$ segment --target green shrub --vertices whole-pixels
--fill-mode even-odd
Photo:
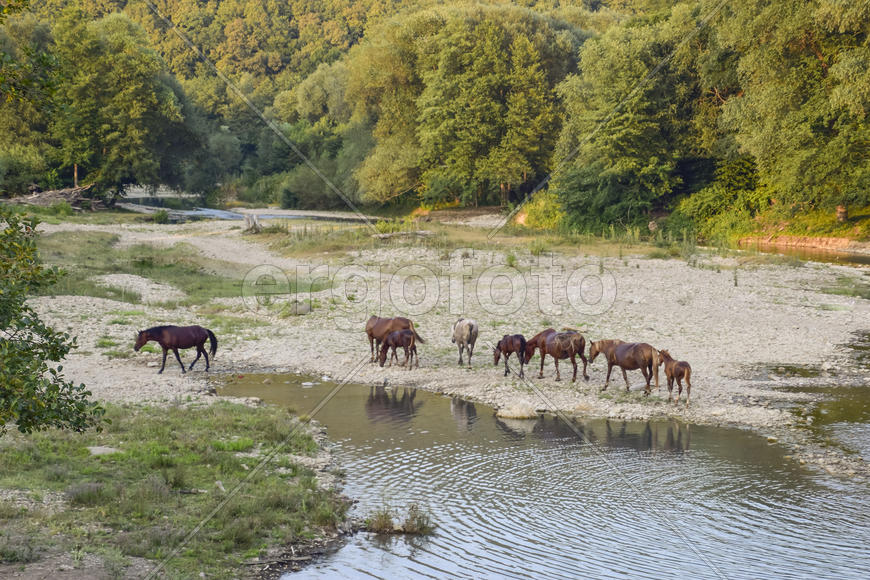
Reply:
[[[542,191],[537,193],[531,201],[524,207],[526,214],[525,225],[530,228],[554,231],[560,228],[564,223],[566,215],[557,196],[554,192]]]

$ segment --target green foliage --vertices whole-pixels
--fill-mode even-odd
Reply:
[[[59,333],[46,326],[26,302],[27,298],[54,283],[58,276],[57,270],[43,267],[36,249],[35,234],[36,220],[21,217],[5,208],[0,206],[0,224],[4,225],[0,235],[0,362],[0,435],[12,424],[25,433],[52,427],[81,431],[94,426],[100,427],[104,410],[99,404],[89,401],[90,393],[83,384],[77,386],[62,378],[62,366],[53,364],[61,361],[75,345],[75,339],[64,333]]]
[[[546,191],[540,191],[535,195],[531,201],[524,206],[524,210],[526,214],[525,225],[531,228],[546,230],[557,230],[562,226],[566,218],[566,214],[562,208],[559,198],[554,192]]]

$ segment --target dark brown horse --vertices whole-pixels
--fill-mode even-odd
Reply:
[[[668,385],[669,399],[672,393],[674,380],[676,380],[678,387],[678,392],[674,400],[674,404],[677,404],[682,392],[682,380],[685,378],[687,395],[685,408],[688,408],[691,388],[691,367],[687,361],[675,361],[667,350],[659,350],[660,360],[664,365]]]
[[[414,358],[416,361],[416,367],[419,368],[419,356],[418,356],[415,342],[419,338],[413,330],[406,329],[389,333],[382,342],[379,357],[379,365],[383,367],[387,357],[387,352],[391,347],[392,351],[390,358],[390,367],[394,357],[398,364],[398,357],[395,350],[399,347],[403,347],[405,354],[405,359],[401,366],[408,364],[408,369],[411,370]],[[410,356],[412,363],[408,363]]]
[[[554,357],[556,372],[556,381],[561,381],[559,366],[559,360],[570,358],[573,368],[572,382],[576,381],[577,372],[578,368],[576,360],[576,356],[580,356],[584,364],[583,375],[585,380],[590,380],[586,371],[588,362],[584,354],[585,348],[585,338],[579,333],[575,331],[569,331],[557,333],[554,332],[546,335],[541,351],[541,357],[542,363],[539,378],[543,378],[543,364],[546,354]]]
[[[181,367],[182,372],[185,373],[185,368],[179,356],[178,349],[197,348],[197,355],[188,370],[192,370],[195,363],[199,360],[200,356],[205,356],[206,366],[205,371],[209,370],[209,356],[204,347],[206,340],[210,340],[210,353],[213,358],[217,348],[217,339],[211,331],[200,326],[188,326],[184,327],[172,326],[156,326],[139,332],[133,349],[138,352],[148,341],[156,341],[163,350],[163,358],[161,367],[157,374],[162,373],[164,369],[168,350],[172,350]]]
[[[621,343],[614,346],[607,355],[608,369],[605,386],[601,389],[606,391],[613,366],[620,366],[626,385],[626,390],[630,391],[630,385],[627,378],[626,370],[641,370],[646,381],[645,396],[650,394],[650,380],[654,375],[656,388],[660,388],[659,381],[658,368],[660,364],[659,352],[648,343]]]
[[[509,375],[508,359],[512,353],[516,354],[520,364],[520,378],[524,377],[525,354],[527,342],[522,334],[509,335],[505,334],[494,348],[494,365],[498,365],[501,356],[504,355],[504,362],[505,368],[504,377]]]
[[[371,356],[371,362],[375,362],[377,353],[385,337],[392,332],[400,330],[409,329],[414,332],[416,340],[422,343],[426,343],[416,332],[412,321],[404,317],[384,318],[375,316],[371,316],[367,322],[365,329],[370,342]]]

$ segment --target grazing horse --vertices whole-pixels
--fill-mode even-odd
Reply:
[[[688,408],[691,388],[691,367],[687,361],[675,361],[667,350],[659,350],[660,359],[660,363],[664,363],[665,371],[668,385],[669,399],[672,393],[674,380],[676,380],[678,387],[678,392],[674,400],[674,404],[677,404],[682,392],[682,380],[685,378],[687,395],[685,408]]]
[[[414,332],[416,340],[422,343],[426,343],[416,332],[412,321],[404,317],[386,318],[371,316],[367,322],[365,329],[370,342],[371,356],[371,362],[375,362],[377,352],[380,348],[382,342],[386,336],[392,332],[400,330],[409,329]]]
[[[471,368],[471,359],[476,341],[478,337],[478,325],[476,321],[471,319],[460,318],[453,326],[452,342],[458,345],[459,353],[459,365],[463,365],[463,351],[468,350],[468,367]]]
[[[382,342],[379,358],[379,365],[383,367],[387,357],[387,351],[392,347],[392,352],[390,358],[390,367],[394,357],[398,364],[398,357],[396,351],[397,347],[403,347],[405,354],[405,359],[400,366],[405,366],[407,363],[409,372],[413,366],[413,360],[416,359],[416,367],[419,368],[419,356],[418,356],[415,342],[419,338],[413,330],[406,329],[390,332]],[[408,365],[409,357],[411,358],[412,362]]]
[[[584,354],[585,348],[585,338],[579,333],[575,331],[555,332],[546,335],[541,351],[541,357],[542,361],[540,378],[543,378],[543,364],[545,356],[548,354],[554,358],[556,371],[556,381],[560,381],[559,360],[570,358],[573,368],[573,373],[572,382],[576,382],[577,370],[577,366],[576,357],[578,354],[583,361],[584,365],[583,375],[585,380],[590,380],[586,371],[588,362]]]
[[[213,358],[217,348],[217,339],[211,331],[200,326],[188,326],[184,327],[172,326],[156,326],[139,332],[133,349],[137,352],[149,341],[156,341],[163,348],[163,358],[161,367],[157,374],[162,374],[164,369],[168,350],[172,350],[181,367],[182,373],[186,372],[177,350],[197,347],[197,356],[190,365],[188,370],[192,370],[193,366],[199,359],[201,355],[205,357],[206,371],[210,370],[209,356],[204,347],[206,340],[210,340],[210,353]]]
[[[498,365],[501,356],[504,355],[505,376],[509,375],[508,359],[511,353],[516,353],[520,365],[520,377],[524,378],[524,366],[525,362],[524,357],[526,349],[527,343],[523,335],[520,334],[510,335],[505,334],[494,348],[494,365]]]
[[[612,368],[616,366],[620,366],[626,385],[626,390],[630,391],[630,385],[627,378],[626,370],[641,370],[646,381],[645,396],[650,394],[650,381],[654,374],[656,389],[660,388],[658,370],[661,363],[658,351],[647,343],[622,343],[615,346],[607,355],[608,369],[606,381],[602,391],[607,389]]]

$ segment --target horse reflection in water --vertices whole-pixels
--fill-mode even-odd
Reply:
[[[640,452],[686,452],[690,449],[691,433],[690,426],[676,422],[648,421],[644,423],[598,419],[586,421],[579,421],[570,426],[557,417],[543,415],[536,426],[534,433],[537,438],[558,440],[570,437],[574,437],[584,441],[588,441],[601,448],[631,449]]]
[[[471,430],[473,425],[477,418],[476,408],[474,403],[467,401],[457,396],[451,397],[450,408],[451,414],[459,430]]]
[[[366,416],[373,422],[406,422],[411,420],[423,405],[423,401],[415,401],[417,389],[404,387],[400,397],[398,388],[388,389],[383,385],[371,387],[369,395],[365,403]]]

